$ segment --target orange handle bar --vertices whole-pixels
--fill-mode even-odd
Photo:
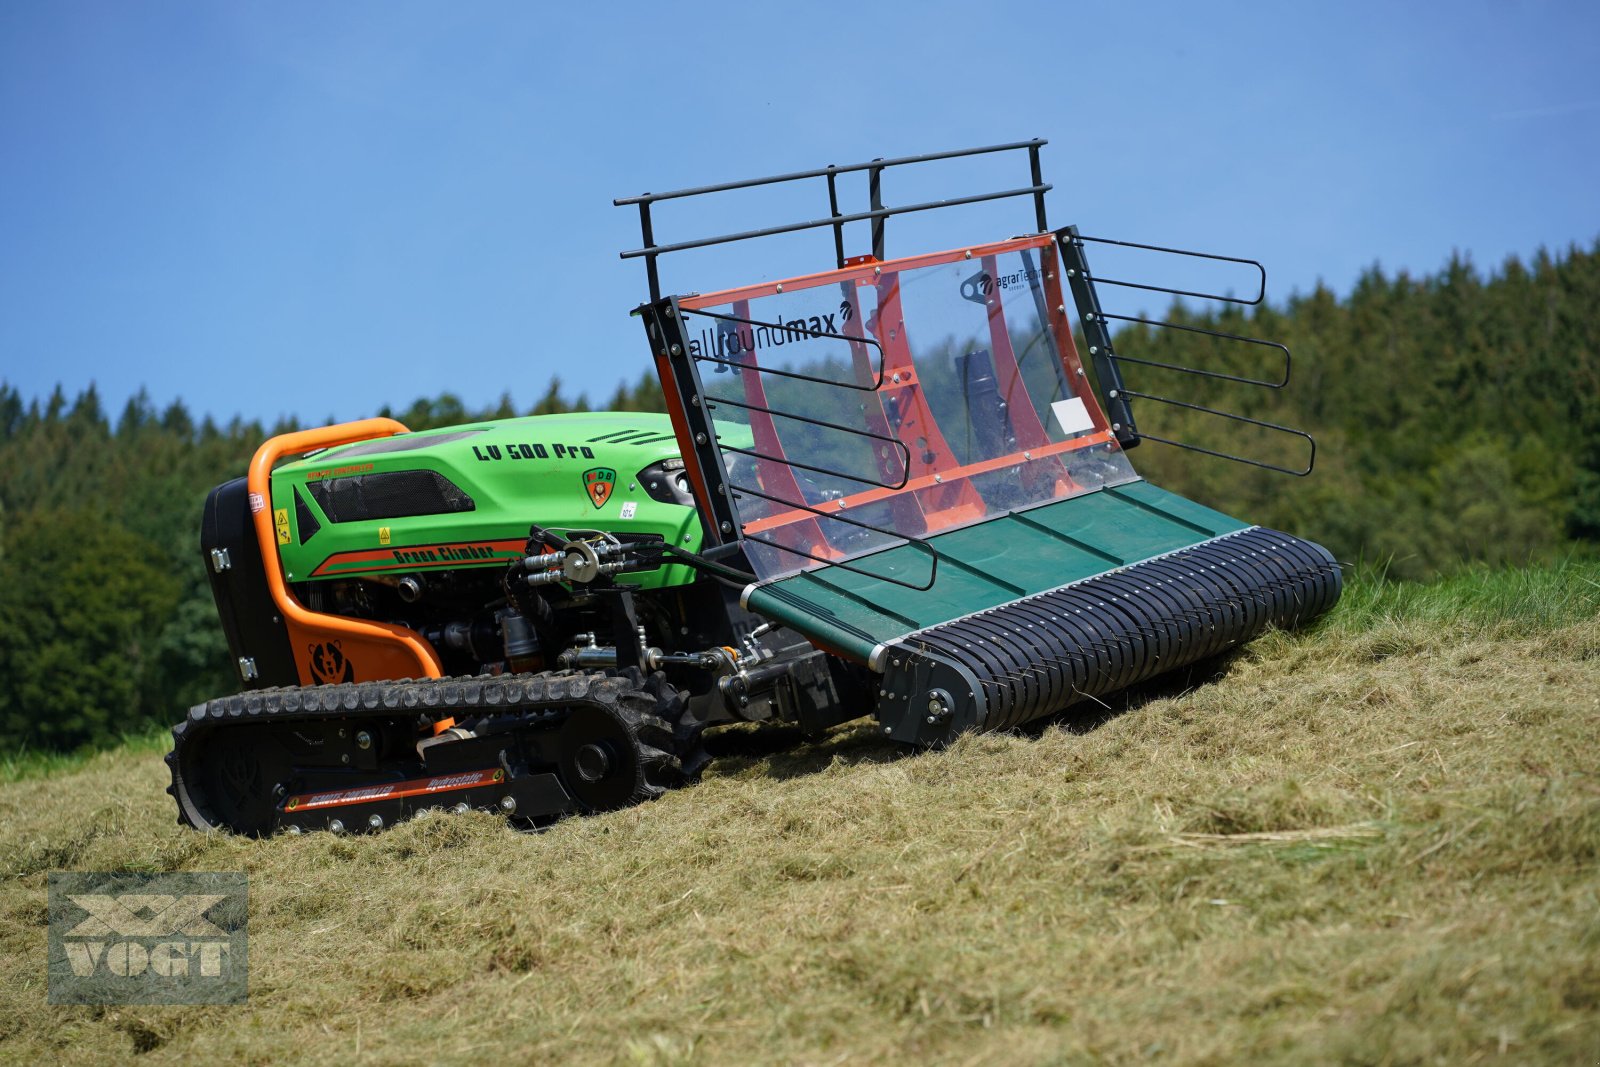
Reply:
[[[390,645],[398,653],[401,645],[417,663],[415,677],[441,677],[444,671],[433,646],[412,630],[389,624],[353,619],[310,611],[296,600],[285,583],[274,530],[270,478],[273,465],[283,457],[301,455],[311,451],[409,432],[405,425],[393,419],[379,417],[294,432],[270,438],[258,448],[250,464],[247,483],[254,527],[259,543],[269,592],[287,622],[309,631],[341,634],[364,641]]]

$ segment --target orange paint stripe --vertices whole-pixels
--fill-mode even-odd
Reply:
[[[505,772],[500,768],[470,772],[465,772],[350,789],[300,795],[288,798],[284,806],[285,812],[292,812],[398,799],[413,796],[452,792],[497,783],[504,780]]]
[[[496,552],[514,552],[520,557],[527,541],[522,539],[510,540],[456,542],[421,545],[399,545],[381,549],[348,551],[330,555],[312,572],[311,577],[320,577],[336,573],[346,573],[345,568],[362,564],[383,564],[361,568],[368,571],[413,569],[447,566],[469,566],[506,562],[502,557],[450,559],[428,561],[396,561],[393,554],[398,551],[413,552],[486,546]]]

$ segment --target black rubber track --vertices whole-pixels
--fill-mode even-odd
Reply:
[[[608,717],[634,747],[628,782],[605,794],[605,803],[588,803],[569,785],[583,810],[597,810],[645,801],[697,778],[710,758],[701,741],[704,725],[688,716],[686,700],[658,673],[645,677],[637,669],[604,673],[570,672],[389,681],[265,689],[219,698],[191,708],[187,719],[173,728],[174,749],[165,757],[172,777],[168,790],[177,803],[179,822],[199,829],[224,829],[256,835],[273,832],[277,823],[256,818],[245,822],[221,809],[269,810],[275,806],[270,797],[250,798],[249,804],[215,802],[207,790],[217,779],[217,761],[247,746],[308,723],[347,725],[353,730],[365,723],[454,719],[465,727],[490,715],[503,724],[509,715],[515,731],[554,733],[583,711]]]

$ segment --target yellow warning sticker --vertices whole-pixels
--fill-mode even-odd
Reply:
[[[381,545],[387,545],[391,544],[391,527],[383,526],[378,529],[378,538]]]
[[[277,543],[281,545],[288,544],[292,541],[287,508],[274,509],[274,521]]]

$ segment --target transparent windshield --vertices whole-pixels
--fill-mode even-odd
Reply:
[[[682,300],[685,332],[720,448],[752,565],[763,579],[839,561],[1135,477],[1090,390],[1070,337],[1053,243],[1046,236],[844,270]]]

